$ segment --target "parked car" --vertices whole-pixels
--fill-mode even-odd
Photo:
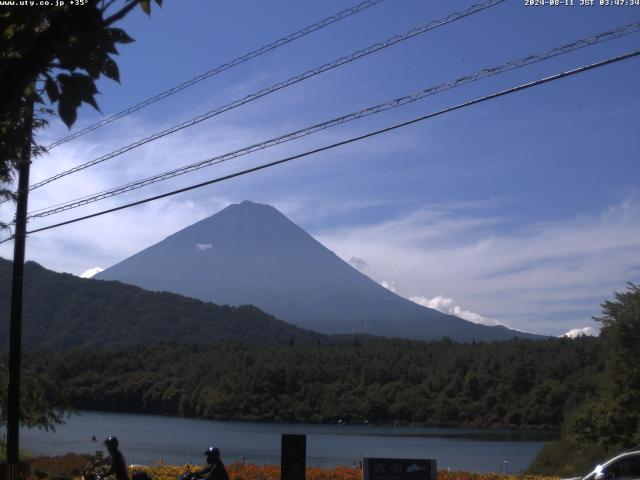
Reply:
[[[632,451],[621,454],[605,462],[604,464],[596,466],[593,472],[586,476],[583,480],[640,480],[640,450],[636,451]]]

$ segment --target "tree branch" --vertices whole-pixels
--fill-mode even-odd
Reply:
[[[117,12],[104,20],[104,25],[109,26],[119,20],[123,18],[141,2],[141,0],[134,0],[130,3]]]
[[[115,0],[109,0],[106,4],[105,6],[104,1],[104,0],[103,1],[102,9],[103,13],[107,11],[106,10],[110,8],[111,4],[112,5],[117,1]]]

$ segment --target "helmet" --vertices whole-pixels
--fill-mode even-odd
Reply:
[[[118,446],[118,441],[116,437],[109,435],[104,441],[105,446],[109,449],[110,448],[117,448]]]
[[[218,448],[213,446],[210,446],[204,453],[204,455],[209,456],[219,457],[220,456],[220,452]]]

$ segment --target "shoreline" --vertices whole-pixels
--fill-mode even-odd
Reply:
[[[290,425],[331,426],[403,428],[428,429],[475,430],[485,430],[495,432],[518,432],[549,435],[549,440],[559,438],[560,428],[547,425],[485,424],[480,423],[450,424],[443,423],[437,424],[428,424],[397,421],[388,423],[362,422],[351,422],[340,420],[333,422],[312,422],[308,421],[296,422],[282,422],[275,419],[229,418],[224,419],[182,415],[171,413],[143,412],[124,410],[103,410],[79,409],[74,412],[69,412],[68,418],[72,415],[81,415],[83,412],[97,414],[131,415],[206,421],[222,423],[239,423],[273,425]]]
[[[351,465],[363,456],[374,457],[437,458],[440,468],[481,472],[498,471],[505,458],[509,461],[510,471],[524,471],[548,438],[537,432],[461,429],[446,429],[344,425],[275,424],[244,422],[221,422],[175,417],[93,412],[86,411],[73,416],[54,433],[35,430],[23,430],[21,446],[35,454],[50,455],[62,455],[69,451],[93,453],[103,448],[101,440],[110,434],[118,437],[125,457],[129,463],[153,465],[161,458],[168,464],[182,464],[199,461],[203,446],[214,444],[222,451],[223,460],[230,463],[244,459],[259,465],[280,463],[281,434],[307,434],[307,464],[326,468],[338,465]],[[98,441],[91,442],[94,435]]]

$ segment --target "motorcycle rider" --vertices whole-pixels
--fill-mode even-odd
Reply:
[[[204,469],[187,474],[180,477],[183,480],[187,478],[191,479],[214,480],[229,480],[229,476],[223,463],[220,458],[220,452],[217,447],[211,446],[204,453],[208,465]]]
[[[109,471],[104,475],[114,475],[116,480],[129,480],[127,466],[124,457],[118,448],[118,441],[116,437],[110,435],[104,440],[104,444],[109,452],[109,456],[102,461],[96,462],[96,465],[102,465],[111,464]]]

